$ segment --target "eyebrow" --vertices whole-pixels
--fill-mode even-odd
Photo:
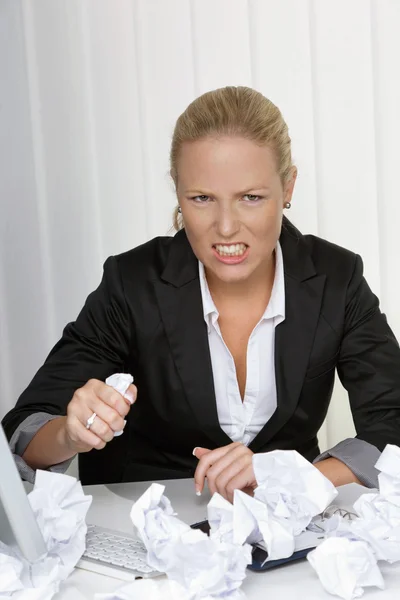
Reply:
[[[237,192],[236,195],[240,195],[240,196],[255,192],[259,192],[261,191],[266,192],[270,191],[270,188],[262,186],[253,186],[250,188],[248,188],[242,191]],[[187,194],[210,195],[212,197],[213,193],[204,189],[197,188],[199,189],[185,190],[184,193]]]

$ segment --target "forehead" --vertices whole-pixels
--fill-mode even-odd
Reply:
[[[274,153],[270,147],[265,145],[261,146],[253,141],[240,137],[211,137],[189,142],[183,142],[178,163],[178,176],[180,183],[184,186],[206,185],[210,187],[225,181],[230,183],[235,188],[235,184],[241,187],[245,180],[250,185],[270,185],[278,175]]]

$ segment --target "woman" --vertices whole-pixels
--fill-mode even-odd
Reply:
[[[362,259],[351,252],[313,236],[303,236],[282,214],[290,206],[297,173],[292,163],[290,137],[280,111],[260,93],[245,87],[229,87],[206,93],[191,104],[176,122],[171,149],[171,172],[179,202],[175,217],[177,236],[159,238],[106,261],[101,286],[91,294],[76,321],[66,326],[62,337],[11,412],[4,418],[4,427],[26,477],[36,468],[65,469],[70,459],[79,452],[80,473],[83,483],[152,480],[195,476],[195,489],[200,494],[206,477],[210,488],[231,499],[234,488],[253,489],[252,453],[280,449],[296,449],[337,485],[357,480],[371,487],[377,484],[374,464],[387,443],[400,443],[400,349],[363,276]],[[348,392],[357,435],[319,457],[317,433],[326,415],[334,383],[335,366]],[[135,383],[127,392],[137,401],[132,405],[103,381],[114,372],[132,373]],[[124,434],[114,439],[114,433],[122,429],[127,418]]]

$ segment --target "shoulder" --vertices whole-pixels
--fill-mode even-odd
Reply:
[[[359,255],[352,251],[315,235],[302,233],[285,217],[281,235],[281,246],[283,243],[285,271],[293,276],[307,278],[316,275],[327,275],[327,280],[340,286],[347,285],[354,275],[362,276],[363,264]]]
[[[354,252],[344,247],[338,245],[325,239],[312,234],[302,234],[288,219],[284,219],[283,228],[284,236],[285,240],[289,240],[290,254],[300,256],[304,259],[307,255],[311,260],[316,272],[322,274],[333,275],[339,273],[348,277],[352,275],[355,269],[360,266],[362,272],[362,262],[361,257]]]
[[[360,256],[348,249],[316,236],[309,234],[303,236],[304,242],[308,249],[316,269],[318,272],[333,273],[337,272],[338,270],[351,276],[353,273],[358,263],[362,264]]]
[[[326,275],[328,289],[346,289],[346,295],[353,296],[363,282],[365,283],[364,276],[364,266],[361,256],[350,250],[321,238],[311,235],[305,235],[304,240],[307,245],[317,273],[322,273]]]
[[[118,267],[122,278],[135,276],[135,278],[142,275],[147,279],[153,279],[160,276],[164,269],[167,261],[173,239],[172,235],[163,237],[157,237],[130,250],[115,256],[113,258]]]

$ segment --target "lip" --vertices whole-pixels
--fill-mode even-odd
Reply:
[[[246,251],[240,256],[220,256],[213,244],[212,250],[214,255],[218,261],[228,265],[236,265],[241,263],[245,261],[248,257],[250,249],[247,245]],[[229,246],[234,244],[217,244],[223,246]]]

